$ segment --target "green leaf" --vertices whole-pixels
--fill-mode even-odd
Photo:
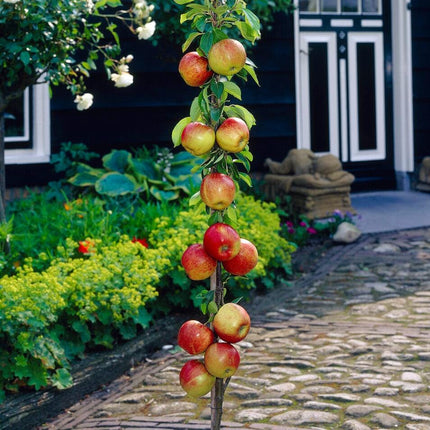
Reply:
[[[193,101],[190,108],[190,116],[192,121],[197,121],[201,115],[202,114],[199,103],[199,98],[197,97],[196,96],[193,100]]]
[[[254,68],[254,67],[250,66],[252,65],[245,64],[243,68],[244,69],[246,70],[248,74],[252,77],[255,83],[259,86],[260,86],[260,84]]]
[[[150,189],[150,191],[151,195],[160,201],[171,201],[176,199],[179,197],[179,193],[176,191],[162,190],[153,186]]]
[[[198,37],[202,35],[202,33],[198,32],[194,32],[189,35],[184,43],[183,42],[182,48],[182,52],[185,52],[189,47],[194,40]]]
[[[129,175],[119,173],[115,172],[104,174],[96,183],[95,188],[98,193],[114,197],[134,192],[138,187],[138,185],[134,179],[134,178]]]
[[[225,91],[233,96],[238,99],[241,100],[241,90],[239,86],[235,83],[231,81],[228,81],[224,83],[224,87]]]
[[[193,1],[195,0],[174,0],[174,2],[180,5],[184,5],[192,2]]]
[[[259,18],[250,10],[244,7],[243,11],[244,17],[245,15],[245,20],[252,28],[258,35],[259,38],[260,36],[260,30],[261,26]]]
[[[230,82],[221,83],[223,82],[217,82],[214,78],[211,82],[210,87],[211,90],[218,99],[221,98],[222,95],[224,90],[225,85],[229,83]]]
[[[64,368],[59,368],[55,373],[52,377],[51,376],[53,386],[54,386],[59,390],[68,388],[72,386],[73,384],[73,379],[71,374],[68,370]]]
[[[252,187],[253,186],[251,177],[247,174],[243,172],[239,172],[239,178],[244,182],[250,187]]]
[[[67,181],[76,186],[94,186],[97,180],[101,178],[105,172],[103,170],[91,168],[90,166],[80,163],[77,168],[77,173]]]
[[[191,117],[186,117],[182,119],[175,125],[171,135],[172,141],[175,147],[179,146],[181,143],[181,136],[184,128],[192,121]]]
[[[25,51],[22,51],[20,54],[20,60],[25,64],[23,65],[28,65],[30,62],[31,58],[29,52]]]
[[[112,152],[104,156],[102,159],[104,167],[109,170],[114,172],[125,173],[126,169],[130,165],[132,158],[131,153],[125,150],[113,150]]]
[[[234,24],[239,30],[242,36],[247,40],[248,40],[253,43],[260,37],[260,33],[254,30],[252,26],[246,22],[240,21],[236,21]]]
[[[214,42],[214,35],[212,31],[208,31],[210,32],[205,33],[201,38],[199,47],[207,57],[209,51],[212,46]]]
[[[142,328],[147,328],[152,320],[152,318],[148,311],[144,307],[140,307],[137,316],[133,318],[135,322],[139,324]]]
[[[189,202],[189,206],[193,206],[199,204],[202,200],[201,201],[200,191],[199,191],[194,194],[194,195],[190,197]]]
[[[226,106],[224,107],[224,111],[227,115],[229,117],[239,117],[244,120],[247,124],[248,128],[251,129],[253,125],[257,124],[256,123],[255,118],[250,111],[243,107],[244,106],[236,105],[229,105],[231,106]]]
[[[218,307],[215,301],[210,301],[208,304],[207,308],[210,314],[216,314],[218,311]]]

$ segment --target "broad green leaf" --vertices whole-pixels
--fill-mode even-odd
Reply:
[[[202,114],[199,103],[199,98],[197,97],[196,96],[193,100],[193,101],[190,108],[190,116],[192,121],[197,121],[201,115]]]
[[[130,193],[134,192],[138,187],[138,185],[134,179],[134,178],[129,175],[114,172],[106,174],[96,182],[95,187],[96,191],[100,194],[104,194],[113,197]]]
[[[250,10],[244,7],[243,12],[246,21],[259,36],[257,37],[260,37],[260,32],[261,26],[259,18]]]
[[[245,64],[243,68],[244,68],[253,79],[258,86],[260,86],[260,84],[255,71],[254,67],[251,66],[247,64]]]
[[[181,144],[181,136],[184,128],[192,121],[190,117],[186,117],[182,119],[177,123],[172,131],[171,138],[175,148]]]
[[[212,31],[208,31],[210,32],[205,33],[201,38],[199,47],[207,57],[209,51],[212,46],[214,42],[214,35]]]
[[[156,169],[155,164],[151,161],[142,159],[138,159],[136,160],[132,160],[132,166],[135,172],[139,175],[152,180],[162,180],[162,177],[159,171]]]
[[[130,165],[132,158],[131,153],[125,150],[113,150],[112,152],[104,156],[102,159],[104,167],[111,171],[116,172],[125,173],[126,169]]]
[[[257,32],[246,22],[241,21],[237,21],[234,23],[241,33],[242,36],[247,40],[248,40],[254,44],[255,40],[259,38],[259,32]]]
[[[177,199],[179,197],[179,193],[176,191],[162,190],[154,186],[150,188],[150,192],[153,197],[160,201],[169,201]]]
[[[211,90],[218,99],[221,98],[221,97],[223,93],[225,84],[227,84],[230,82],[221,83],[223,82],[218,82],[214,79],[213,79],[210,85],[210,88]]]
[[[180,5],[184,5],[192,2],[193,1],[195,0],[174,0],[174,2]]]
[[[76,186],[94,186],[97,180],[101,178],[105,172],[103,170],[91,168],[90,166],[83,164],[79,164],[77,169],[77,173],[67,181]]]
[[[52,380],[52,385],[61,390],[61,389],[65,389],[71,387],[73,384],[73,380],[72,376],[68,370],[64,368],[59,368],[51,378]]]
[[[247,185],[250,187],[252,187],[253,186],[251,178],[249,175],[243,172],[239,172],[239,176],[242,181]]]
[[[233,96],[238,99],[241,100],[241,90],[239,86],[235,83],[231,81],[227,81],[225,82],[224,83],[224,87],[225,91]]]
[[[251,112],[242,106],[238,105],[229,105],[231,106],[226,106],[224,107],[224,111],[227,115],[229,117],[235,117],[233,116],[239,117],[244,120],[247,124],[248,128],[251,129],[253,125],[257,124],[256,123],[255,118]]]
[[[203,33],[195,32],[194,32],[189,35],[184,43],[183,42],[182,48],[182,52],[185,52],[189,47],[194,40],[202,34]]]

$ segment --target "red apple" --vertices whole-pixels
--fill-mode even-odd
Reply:
[[[214,318],[213,323],[214,330],[220,338],[227,342],[234,343],[241,341],[246,337],[250,329],[251,322],[248,312],[241,306],[234,303],[227,303],[220,308]]]
[[[215,223],[206,230],[203,240],[203,245],[206,252],[212,257],[219,261],[226,261],[235,257],[239,253],[240,247],[240,237],[234,228],[227,224],[221,223]]]
[[[208,60],[204,57],[201,56],[195,51],[187,53],[183,56],[179,63],[179,67],[178,69],[181,76],[183,78],[187,85],[194,87],[198,87],[202,85],[213,75],[212,71],[208,69]]]
[[[199,122],[190,122],[183,130],[181,136],[181,142],[183,146],[187,151],[196,156],[204,155],[211,150],[215,143],[215,133],[213,129],[209,126],[203,123]]]
[[[179,377],[181,387],[192,397],[197,398],[203,396],[209,392],[210,392],[215,382],[215,377],[209,373],[202,362],[198,360],[191,360],[186,362],[182,368]]]
[[[179,330],[177,339],[178,341],[178,345],[190,354],[194,355],[202,353],[206,350],[208,346],[214,342],[214,334],[212,330],[208,327],[200,322],[196,320],[189,320],[182,324]]]
[[[235,347],[228,343],[217,342],[210,345],[205,353],[204,360],[207,371],[214,376],[218,378],[224,378],[231,377],[236,371],[240,363],[240,356]]]
[[[200,195],[204,203],[209,207],[216,210],[222,210],[227,208],[234,200],[236,188],[235,189],[235,184],[231,177],[222,173],[212,173],[205,176],[202,181],[200,189]]]
[[[246,123],[242,119],[234,117],[230,117],[225,120],[218,128],[216,132],[216,141],[220,147],[226,151],[230,152],[235,153],[242,151],[249,141],[249,129]]]
[[[210,67],[215,73],[226,76],[230,76],[239,72],[245,64],[246,60],[246,52],[244,46],[239,41],[232,39],[223,39],[212,46],[208,54],[208,61]]]
[[[216,268],[217,261],[209,255],[205,250],[202,244],[193,244],[188,247],[183,254],[181,260],[182,265],[184,268],[186,273],[190,279],[195,280],[203,280],[209,278],[214,272]]]
[[[225,270],[234,275],[239,276],[243,276],[250,272],[258,263],[258,253],[257,249],[254,244],[246,239],[241,238],[240,248],[239,252],[233,259],[223,262],[223,266]]]

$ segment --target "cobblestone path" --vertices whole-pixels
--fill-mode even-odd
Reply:
[[[228,386],[224,404],[223,424],[225,429],[341,429],[352,430],[385,429],[430,430],[430,229],[415,230],[365,236],[354,245],[333,247],[315,264],[315,268],[290,286],[281,287],[254,301],[248,308],[254,325],[246,340],[239,344],[242,359],[240,368]],[[209,429],[210,414],[208,397],[194,401],[185,396],[178,383],[179,370],[189,356],[181,352],[162,351],[104,389],[86,398],[42,428],[47,429]]]

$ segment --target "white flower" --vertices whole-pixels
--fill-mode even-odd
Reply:
[[[144,39],[148,39],[153,35],[155,31],[156,24],[155,20],[147,23],[143,26],[138,27],[136,30],[138,34],[138,38],[139,40]]]
[[[91,13],[94,9],[94,4],[92,0],[86,0],[86,4],[88,11],[89,12]]]
[[[77,109],[80,111],[90,108],[93,103],[93,95],[90,93],[85,93],[82,95],[77,95],[74,101],[77,105]]]
[[[120,64],[118,67],[118,72],[121,74],[130,72],[129,71],[129,66],[125,64]]]
[[[134,59],[133,55],[130,54],[125,57],[125,62],[128,63],[129,63]]]
[[[127,87],[133,83],[133,75],[127,72],[116,74],[118,73],[112,73],[111,78],[111,80],[115,83],[115,87],[121,88],[126,87]]]
[[[21,0],[4,0],[5,4],[6,3],[14,4],[19,2]]]

